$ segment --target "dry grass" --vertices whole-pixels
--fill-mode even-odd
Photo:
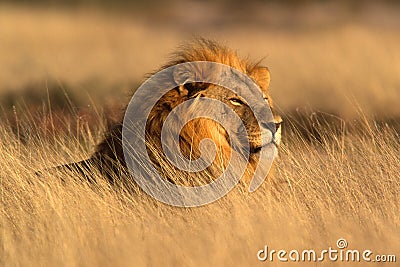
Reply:
[[[361,20],[327,24],[320,28],[303,27],[292,29],[259,26],[238,28],[235,24],[208,32],[208,27],[182,30],[145,23],[140,19],[126,17],[118,18],[91,11],[30,9],[0,6],[0,93],[11,91],[22,93],[33,84],[45,92],[47,82],[55,81],[67,85],[77,98],[88,98],[81,90],[90,92],[87,104],[101,107],[113,96],[141,80],[145,72],[151,72],[164,62],[167,55],[178,43],[196,33],[222,39],[245,55],[268,56],[264,61],[272,71],[272,93],[281,112],[306,107],[336,114],[348,119],[356,118],[363,122],[350,131],[332,130],[324,124],[310,130],[304,125],[296,123],[285,134],[273,180],[266,181],[259,190],[251,194],[239,186],[222,199],[207,206],[191,209],[175,208],[158,203],[141,192],[134,194],[110,187],[94,170],[93,176],[100,179],[95,185],[77,180],[74,173],[46,174],[39,178],[33,172],[51,166],[86,158],[101,137],[104,127],[101,110],[88,124],[83,120],[62,116],[62,112],[49,114],[46,98],[42,120],[32,117],[30,108],[5,111],[18,118],[15,123],[3,121],[0,125],[0,266],[13,266],[253,266],[258,263],[256,253],[266,245],[274,249],[320,249],[335,248],[337,238],[346,238],[351,249],[369,249],[378,254],[400,254],[400,205],[400,140],[398,131],[384,124],[375,125],[372,119],[376,116],[396,118],[399,114],[400,62],[399,37],[395,27],[384,27]],[[355,102],[359,103],[369,122],[361,116]],[[392,15],[395,26],[399,18]],[[292,125],[288,118],[284,127]],[[379,21],[379,11],[374,20]],[[342,266],[354,266],[352,262]]]
[[[363,125],[364,130],[347,136],[322,134],[322,144],[311,145],[295,133],[291,133],[282,147],[274,180],[265,182],[262,188],[251,194],[239,186],[222,199],[212,204],[194,209],[174,208],[154,201],[141,192],[133,194],[114,189],[100,180],[95,186],[76,180],[77,173],[61,173],[37,177],[32,172],[50,165],[86,157],[90,150],[76,140],[63,136],[54,137],[53,142],[43,142],[39,137],[33,138],[28,146],[22,146],[4,124],[1,129],[1,237],[2,246],[1,257],[4,264],[49,266],[60,265],[96,265],[175,266],[183,263],[187,266],[211,265],[246,266],[257,264],[256,252],[265,245],[275,249],[322,249],[335,246],[336,239],[343,237],[347,239],[350,249],[371,249],[375,253],[398,254],[400,245],[398,237],[400,222],[398,201],[400,184],[399,156],[400,148],[399,135],[389,128],[378,129],[371,125]],[[81,131],[82,139],[88,141],[88,147],[95,144],[97,137],[87,138],[89,133]],[[95,171],[93,176],[99,178]]]

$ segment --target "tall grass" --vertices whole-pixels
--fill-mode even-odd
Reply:
[[[29,144],[22,145],[7,125],[1,125],[0,132],[1,165],[0,176],[0,227],[2,247],[0,257],[2,265],[37,266],[115,265],[120,266],[174,266],[183,264],[187,266],[211,265],[218,266],[253,266],[258,263],[256,252],[267,245],[272,249],[326,249],[330,246],[335,248],[337,238],[346,238],[351,249],[370,249],[376,254],[399,254],[399,239],[400,147],[399,134],[390,128],[366,123],[350,134],[318,130],[321,137],[319,142],[313,144],[306,140],[295,130],[286,133],[286,139],[281,147],[273,179],[266,181],[256,193],[250,193],[240,184],[226,196],[212,204],[192,209],[176,208],[159,203],[140,191],[133,193],[112,187],[101,178],[99,172],[93,168],[93,177],[97,178],[98,183],[90,184],[77,178],[79,174],[71,172],[54,172],[38,176],[34,175],[34,171],[58,164],[87,157],[98,136],[90,139],[87,131],[82,130],[79,137],[88,143],[85,147],[76,139],[58,135],[50,142],[41,139],[40,135],[32,137]]]
[[[275,5],[256,6],[249,12],[240,9],[240,13],[210,12],[203,6],[203,13],[188,12],[183,2],[177,0],[173,17],[136,15],[113,16],[97,10],[29,8],[0,3],[0,105],[4,114],[0,125],[0,266],[253,266],[258,264],[257,251],[267,245],[271,249],[319,249],[336,248],[336,240],[346,238],[350,249],[370,249],[376,254],[396,254],[400,258],[400,144],[399,127],[393,128],[399,116],[400,61],[398,8],[368,6],[357,14],[340,15],[340,6],[321,5],[305,9],[286,11]],[[285,115],[283,142],[273,175],[259,190],[250,194],[242,183],[217,202],[198,208],[175,208],[157,202],[139,190],[130,191],[109,185],[94,167],[91,175],[98,183],[89,183],[78,178],[78,173],[63,171],[43,172],[41,176],[34,175],[35,171],[86,158],[90,155],[106,127],[102,113],[112,114],[91,108],[126,103],[116,97],[118,91],[131,93],[145,73],[156,70],[181,41],[193,38],[193,33],[225,41],[244,55],[250,54],[252,58],[266,57],[263,62],[271,69],[271,91],[280,112]],[[295,117],[286,112],[305,108],[321,111],[325,116]],[[360,115],[353,102],[358,102],[366,115]],[[391,119],[391,124],[374,120],[378,117]],[[354,263],[337,262],[330,265],[354,266]],[[26,104],[16,105],[22,96]],[[70,97],[65,106],[64,94]],[[75,108],[91,105],[84,110]],[[277,265],[277,261],[263,265]],[[73,115],[65,116],[67,109]],[[349,124],[354,117],[358,122]]]

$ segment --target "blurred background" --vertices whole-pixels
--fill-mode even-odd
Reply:
[[[65,117],[90,121],[100,114],[105,114],[106,120],[112,120],[117,111],[129,101],[129,96],[140,84],[147,73],[157,70],[180,44],[197,36],[211,38],[238,50],[239,54],[257,60],[263,58],[263,64],[270,68],[272,77],[271,91],[278,109],[285,114],[293,114],[318,112],[337,116],[346,120],[354,120],[362,115],[389,123],[400,121],[400,27],[400,4],[396,1],[314,1],[310,0],[290,1],[230,1],[138,0],[134,1],[80,0],[67,1],[51,0],[34,1],[14,0],[7,1],[1,0],[0,5],[0,98],[1,116],[13,125],[26,116],[40,121],[49,116],[60,117],[60,127],[64,126]]]

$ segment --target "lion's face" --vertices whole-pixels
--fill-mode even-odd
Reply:
[[[268,90],[269,82],[269,72],[267,68],[263,67],[257,67],[247,74],[258,86],[262,92],[263,101],[265,102],[265,109],[271,108],[274,116],[275,123],[259,123],[245,99],[228,89],[218,85],[203,83],[185,83],[170,91],[161,98],[150,114],[147,128],[148,132],[149,140],[155,148],[152,152],[163,151],[160,138],[163,125],[169,113],[178,106],[188,100],[193,100],[183,116],[188,115],[193,111],[198,109],[196,100],[203,98],[214,99],[225,104],[239,116],[246,128],[244,133],[242,133],[249,142],[250,150],[250,156],[254,161],[262,147],[272,143],[278,146],[280,142],[280,128],[281,120],[279,116],[274,113],[273,104]],[[200,156],[204,157],[200,145],[203,139],[211,139],[215,145],[216,149],[216,156],[213,161],[213,166],[218,168],[211,168],[212,175],[217,177],[219,172],[225,169],[229,160],[231,153],[231,149],[230,138],[224,128],[228,122],[222,125],[213,120],[206,118],[197,118],[193,120],[187,120],[184,118],[179,118],[184,121],[188,121],[178,134],[178,129],[168,129],[179,135],[180,141],[180,149],[183,155],[190,160],[197,160]],[[153,160],[155,162],[159,161],[160,156],[156,156]],[[235,132],[239,132],[239,129],[234,129]],[[270,135],[274,132],[274,136]]]
[[[189,99],[208,98],[217,100],[225,104],[241,118],[246,129],[247,133],[242,133],[243,135],[247,135],[250,147],[250,153],[258,153],[262,146],[272,142],[276,145],[279,145],[280,141],[280,128],[281,120],[278,115],[274,114],[275,124],[270,123],[266,124],[261,123],[261,127],[245,99],[228,89],[214,85],[207,85],[206,87],[202,84],[203,89],[189,97]],[[212,137],[213,140],[217,139],[219,144],[221,143],[221,139],[229,143],[229,138],[227,133],[222,126],[209,120],[208,124],[212,125],[213,132]],[[265,93],[263,93],[263,101],[265,101],[265,109],[270,108],[271,102],[270,97]],[[193,130],[193,134],[199,134],[204,133],[204,128],[202,129]],[[196,84],[191,84],[190,87],[196,87]],[[271,140],[271,132],[275,134]],[[236,128],[235,132],[239,132],[240,130]],[[194,102],[193,106],[197,105]],[[230,122],[226,122],[227,125]],[[202,124],[198,124],[200,125],[205,126]]]
[[[246,129],[249,143],[251,153],[258,153],[262,147],[272,142],[278,147],[281,137],[280,133],[281,129],[280,127],[282,120],[280,116],[276,114],[273,108],[273,103],[268,90],[270,78],[269,70],[264,67],[257,67],[248,74],[259,87],[262,92],[263,101],[265,102],[265,109],[271,108],[274,118],[274,123],[261,123],[257,120],[245,99],[230,90],[220,86],[212,84],[196,83],[182,84],[178,90],[180,97],[187,100],[190,99],[209,98],[217,100],[229,106],[242,120]],[[213,134],[209,134],[212,139],[218,144],[223,143],[222,140],[229,144],[229,138],[223,127],[217,123],[207,120],[210,126],[213,130]],[[193,133],[198,135],[205,132],[204,128],[200,129],[192,129]],[[203,123],[198,123],[198,127],[204,127]],[[187,136],[192,140],[193,136]],[[271,139],[271,133],[274,134]],[[196,102],[193,103],[194,107]],[[191,127],[195,127],[193,124]],[[240,130],[238,128],[236,132]]]
[[[245,127],[245,134],[250,146],[250,159],[247,173],[251,175],[259,160],[259,153],[263,146],[273,144],[278,147],[280,140],[280,127],[282,120],[275,112],[269,92],[270,74],[268,68],[241,61],[234,52],[210,43],[205,43],[199,47],[189,48],[182,53],[178,59],[165,66],[165,68],[182,63],[197,61],[207,61],[220,63],[228,65],[250,77],[258,86],[262,93],[262,99],[257,99],[265,102],[265,114],[270,114],[266,111],[270,108],[274,117],[274,123],[265,117],[265,123],[258,121],[245,99],[228,89],[215,84],[192,82],[205,79],[198,79],[215,73],[206,69],[194,69],[177,68],[169,79],[180,85],[166,93],[153,108],[148,119],[146,128],[147,134],[147,143],[152,148],[147,150],[152,154],[152,162],[162,169],[166,166],[170,166],[164,155],[163,148],[164,140],[161,144],[161,134],[164,123],[172,110],[189,100],[193,100],[183,115],[190,117],[191,111],[196,110],[196,100],[203,99],[214,99],[225,104],[239,116]],[[211,156],[212,164],[207,170],[211,177],[218,178],[222,171],[224,171],[229,163],[232,150],[229,136],[224,126],[209,118],[200,117],[192,120],[180,119],[186,123],[182,129],[168,129],[179,137],[180,150],[183,156],[190,160],[196,160],[204,155],[201,146],[203,140],[211,139],[215,146],[216,151],[215,157]],[[173,178],[182,176],[178,170]],[[235,132],[243,132],[242,127]],[[256,97],[261,98],[258,92]],[[209,110],[214,108],[210,105]]]

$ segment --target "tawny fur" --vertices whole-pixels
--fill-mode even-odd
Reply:
[[[170,111],[180,104],[189,99],[197,97],[207,97],[216,99],[230,105],[229,100],[236,95],[229,90],[215,85],[197,83],[182,85],[173,89],[164,95],[153,108],[148,119],[146,131],[147,136],[148,152],[155,167],[164,174],[169,173],[166,178],[175,183],[184,184],[200,184],[207,183],[221,174],[226,167],[231,154],[231,148],[224,129],[220,124],[208,119],[197,119],[188,123],[180,133],[180,144],[182,152],[187,158],[194,159],[200,157],[199,142],[206,137],[213,140],[216,146],[217,155],[212,165],[204,171],[203,177],[211,178],[200,181],[191,181],[192,176],[184,173],[170,165],[163,155],[160,138],[162,126]],[[270,80],[268,68],[260,66],[259,62],[252,62],[247,59],[241,59],[235,51],[210,40],[200,39],[182,46],[178,51],[173,54],[172,60],[162,67],[162,69],[181,63],[197,61],[207,61],[220,63],[231,66],[249,76],[261,89],[264,97],[274,113],[273,105],[268,88]],[[63,166],[72,169],[76,169],[82,172],[91,169],[87,166],[96,166],[112,183],[126,168],[121,140],[122,132],[122,121],[107,131],[103,141],[97,145],[96,150],[89,159],[76,163],[69,164]],[[242,108],[235,110],[244,122],[251,138],[250,145],[256,147],[260,145],[260,130],[254,117]],[[258,162],[257,153],[251,153],[246,173],[250,176]],[[278,129],[281,121],[280,117],[274,114]],[[174,77],[167,77],[168,80]]]

